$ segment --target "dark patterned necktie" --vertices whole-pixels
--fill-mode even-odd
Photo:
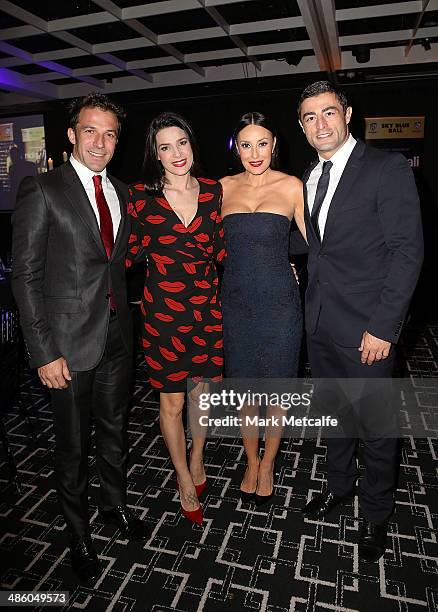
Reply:
[[[328,188],[330,177],[330,170],[333,164],[331,161],[324,161],[323,166],[322,173],[319,179],[317,186],[314,202],[311,213],[311,222],[315,231],[315,232],[321,242],[321,238],[318,223],[319,216],[322,204],[326,195]]]
[[[93,180],[95,191],[95,195],[100,221],[100,233],[107,255],[108,259],[110,258],[114,244],[113,225],[110,210],[103,191],[102,184],[102,179],[101,175],[94,175]],[[109,298],[110,302],[110,308],[115,310],[115,303],[112,291],[110,290]]]

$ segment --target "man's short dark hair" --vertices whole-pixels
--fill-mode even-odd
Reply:
[[[349,105],[347,97],[344,91],[339,88],[328,81],[318,81],[311,84],[304,89],[300,97],[298,105],[298,117],[300,118],[301,107],[304,100],[311,97],[326,93],[333,93],[341,105],[344,113],[345,114]]]
[[[69,127],[74,130],[78,122],[80,111],[85,108],[98,108],[107,112],[111,112],[116,116],[118,123],[118,135],[120,134],[121,124],[126,116],[123,108],[115,103],[107,96],[98,92],[93,92],[82,98],[77,98],[71,101],[68,108],[69,116]]]

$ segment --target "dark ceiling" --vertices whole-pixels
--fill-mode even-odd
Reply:
[[[358,0],[164,0],[146,2],[142,0],[1,0],[0,7],[0,89],[39,99],[62,99],[84,94],[98,88],[108,93],[156,89],[195,84],[228,81],[243,78],[281,76],[326,72],[341,82],[355,79],[358,74],[365,80],[409,79],[438,73],[438,0],[405,1],[375,0],[371,3]]]

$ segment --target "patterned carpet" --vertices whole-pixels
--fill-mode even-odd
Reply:
[[[28,374],[22,386],[22,399],[30,411],[37,438],[32,442],[28,426],[16,406],[5,414],[5,423],[21,482],[20,494],[8,485],[9,471],[2,452],[0,467],[0,589],[70,591],[69,609],[156,612],[172,611],[183,612],[231,610],[276,612],[349,611],[438,611],[438,556],[437,535],[438,505],[438,439],[403,439],[396,512],[390,520],[388,548],[379,563],[365,564],[358,559],[356,542],[359,528],[357,499],[332,513],[330,520],[304,521],[299,510],[315,491],[321,491],[325,477],[325,447],[321,440],[284,440],[276,467],[276,494],[272,504],[258,509],[241,504],[237,490],[245,467],[241,439],[210,439],[205,452],[208,487],[203,502],[205,518],[203,526],[192,526],[180,513],[173,471],[159,430],[157,398],[144,382],[145,370],[138,363],[129,431],[130,450],[128,503],[147,521],[152,533],[150,540],[142,544],[119,540],[117,531],[102,524],[97,515],[97,483],[93,454],[90,458],[91,495],[90,506],[93,541],[106,571],[91,587],[77,585],[69,566],[63,522],[58,512],[53,473],[53,434],[50,403],[38,383]],[[404,374],[425,378],[437,375],[438,324],[407,331],[402,348],[400,366]]]

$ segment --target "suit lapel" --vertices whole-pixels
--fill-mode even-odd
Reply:
[[[306,226],[306,230],[307,232],[311,231],[315,237],[319,240],[316,234],[313,226],[311,222],[309,208],[308,203],[307,182],[309,178],[311,173],[316,166],[319,162],[319,158],[311,163],[303,175],[302,179],[303,183],[304,205],[304,214]]]
[[[108,175],[108,177],[113,185],[118,197],[121,217],[117,234],[115,237],[114,247],[112,252],[111,259],[113,258],[116,252],[120,247],[124,240],[125,228],[127,221],[126,198],[119,186],[118,183],[112,176]]]
[[[323,241],[329,233],[332,225],[337,215],[339,210],[345,202],[349,192],[357,178],[363,164],[363,156],[365,149],[365,144],[361,141],[358,140],[348,160],[331,201],[324,230]]]
[[[96,217],[89,200],[86,192],[76,172],[69,161],[61,167],[63,177],[64,191],[72,206],[80,217],[102,254],[106,257],[106,252],[101,237]]]

